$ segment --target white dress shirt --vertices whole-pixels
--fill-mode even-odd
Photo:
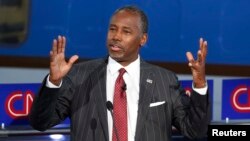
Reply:
[[[119,69],[121,68],[125,68],[126,72],[123,76],[123,78],[126,84],[127,108],[128,134],[128,141],[134,141],[136,127],[137,117],[138,104],[139,96],[139,90],[140,70],[140,57],[139,57],[133,62],[128,65],[129,66],[124,67],[118,63],[110,57],[109,58],[109,59],[107,67],[107,84],[106,82],[107,101],[111,101],[113,104],[114,90],[115,82],[119,74]],[[108,120],[109,138],[110,136],[109,141],[113,141],[112,140],[113,122],[112,117],[110,112],[108,110]]]

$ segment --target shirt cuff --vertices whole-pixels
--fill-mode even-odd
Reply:
[[[207,91],[208,88],[207,83],[206,83],[204,88],[195,88],[193,82],[192,84],[192,89],[196,92],[201,95],[206,95]]]
[[[55,85],[49,81],[49,79],[50,75],[48,75],[46,82],[46,87],[51,88],[60,88],[62,84],[62,80],[59,85],[60,86]]]

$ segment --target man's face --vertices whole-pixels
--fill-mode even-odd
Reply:
[[[128,11],[122,10],[114,15],[111,19],[108,32],[107,39],[107,46],[109,53],[110,57],[111,57],[118,62],[124,66],[126,66],[132,62],[137,59],[140,47],[145,43],[147,39],[147,35],[142,32],[141,24],[141,20],[138,14],[134,14]]]

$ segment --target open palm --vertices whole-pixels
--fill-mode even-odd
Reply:
[[[53,42],[52,49],[50,52],[50,79],[49,77],[50,82],[51,82],[56,85],[59,85],[63,77],[68,73],[71,68],[73,64],[79,57],[76,55],[72,56],[69,60],[68,63],[65,59],[65,55],[66,39],[64,36],[58,36],[58,39],[54,39]]]
[[[187,52],[186,55],[189,62],[189,64],[188,64],[191,69],[193,77],[194,84],[196,88],[200,88],[204,87],[206,83],[205,72],[205,66],[207,51],[207,41],[204,41],[201,37],[199,43],[200,47],[197,54],[197,60],[195,60],[191,52]]]

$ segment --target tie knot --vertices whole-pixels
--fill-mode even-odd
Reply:
[[[127,71],[123,68],[119,69],[119,75],[122,76],[123,76],[123,74]]]

